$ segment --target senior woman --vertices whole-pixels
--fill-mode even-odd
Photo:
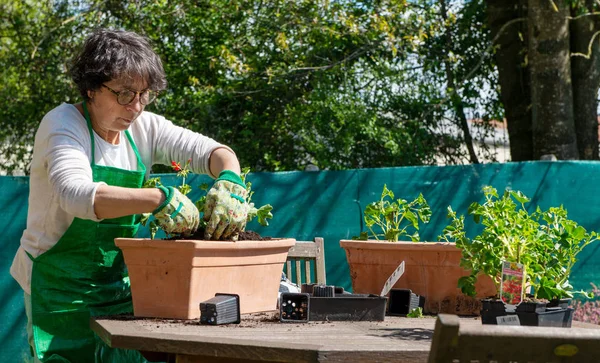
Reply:
[[[206,238],[234,238],[245,226],[247,209],[245,188],[240,177],[240,164],[230,148],[202,135],[177,126],[163,117],[144,110],[167,85],[161,60],[152,49],[147,39],[133,32],[98,29],[87,38],[79,55],[74,58],[70,73],[82,96],[82,102],[74,104],[63,103],[45,115],[36,133],[30,177],[30,191],[27,224],[10,272],[24,290],[28,325],[29,342],[37,360],[57,362],[132,361],[143,360],[139,353],[107,348],[89,329],[89,316],[128,313],[132,311],[129,281],[121,252],[114,244],[115,237],[133,237],[138,229],[139,214],[152,212],[160,225],[168,233],[191,234],[198,228],[199,212],[191,201],[174,188],[140,188],[154,163],[169,165],[171,161],[191,160],[192,171],[218,177],[208,194],[205,215],[207,221]]]

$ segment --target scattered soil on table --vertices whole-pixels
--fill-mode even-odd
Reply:
[[[243,231],[239,233],[238,241],[264,241],[273,240],[273,238],[268,236],[263,237],[256,232],[252,231]],[[179,236],[171,237],[166,240],[204,240],[204,235],[205,231],[203,228],[199,228],[193,235],[187,237]],[[230,239],[228,240],[222,240],[225,241],[231,241]]]
[[[97,316],[96,319],[104,319],[113,320],[130,321],[137,320],[146,321],[150,323],[160,323],[192,325],[202,325],[199,318],[190,320],[182,319],[152,318],[154,317],[137,317],[130,313],[124,313],[124,314],[101,316]],[[240,324],[229,324],[217,325],[222,326],[230,327],[234,326],[239,327],[255,327],[261,324],[268,323],[279,323],[279,311],[274,311],[246,314],[242,314]]]

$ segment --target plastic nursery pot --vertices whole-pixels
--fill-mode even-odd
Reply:
[[[282,322],[309,322],[310,301],[310,297],[308,293],[281,293],[279,304],[280,320]]]
[[[570,307],[568,307],[567,309],[566,307],[563,323],[563,327],[570,328],[572,325],[573,314],[575,309]]]
[[[535,312],[537,311],[529,312],[521,312],[517,311],[516,313],[519,317],[520,325],[524,326],[557,327],[565,327],[565,314],[567,309],[565,309],[558,307],[554,308],[549,308],[542,312]]]
[[[547,303],[545,302],[523,301],[521,303],[517,305],[516,310],[518,312],[533,312],[542,313],[546,311],[546,309]]]
[[[504,303],[502,300],[496,299],[481,299],[482,306],[482,310],[491,311],[498,311],[505,312],[506,308]]]
[[[387,307],[387,315],[394,316],[403,316],[408,314],[415,309],[419,307],[423,308],[425,303],[425,298],[415,294],[409,289],[390,289]]]
[[[313,287],[312,295],[315,297],[334,297],[335,295],[335,286],[331,285],[317,285]]]
[[[550,300],[547,304],[547,307],[555,307],[568,308],[572,301],[572,298],[563,298],[561,299],[554,299]]]
[[[238,294],[227,294],[217,293],[215,297],[206,301],[200,303],[200,307],[201,315],[200,320],[201,324],[218,325],[234,323],[239,324],[241,320],[240,315],[240,300]]]

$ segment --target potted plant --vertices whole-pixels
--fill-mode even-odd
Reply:
[[[575,292],[569,282],[570,273],[579,253],[584,248],[598,239],[596,232],[588,232],[581,226],[567,218],[567,211],[562,207],[552,207],[545,211],[538,207],[530,214],[524,205],[531,200],[519,191],[506,190],[501,198],[493,187],[485,186],[483,190],[485,200],[483,204],[475,202],[470,205],[468,213],[473,216],[475,222],[484,225],[481,233],[472,238],[467,237],[464,226],[464,216],[458,216],[449,206],[447,215],[451,220],[440,238],[450,241],[455,241],[458,248],[462,250],[461,266],[472,273],[459,279],[458,286],[464,294],[476,297],[478,287],[474,284],[477,274],[484,274],[492,279],[496,287],[495,297],[505,301],[505,296],[500,296],[500,292],[506,286],[501,286],[503,263],[511,263],[521,265],[524,271],[522,286],[530,292],[527,298],[517,306],[516,312],[534,311],[538,313],[548,313],[547,303],[550,302],[550,309],[557,311],[563,308],[569,320],[573,310],[567,310],[568,303],[575,293],[580,293],[587,296],[585,292]],[[504,314],[505,303],[496,303],[484,306],[484,311],[500,309]],[[513,291],[522,295],[523,291]],[[538,325],[538,320],[531,325]],[[522,318],[530,319],[523,314]]]
[[[454,243],[420,242],[418,231],[421,223],[428,223],[431,215],[431,211],[425,199],[421,194],[412,201],[394,198],[394,193],[384,185],[380,200],[367,205],[364,211],[364,221],[368,232],[363,232],[357,239],[340,241],[340,245],[345,250],[350,269],[353,292],[379,294],[386,280],[402,261],[405,261],[405,272],[393,288],[410,289],[413,293],[425,297],[424,313],[450,313],[462,315],[477,315],[480,311],[480,302],[461,293],[456,286],[460,277],[471,274],[460,266],[461,252]],[[492,281],[486,276],[478,280],[478,290],[481,297],[493,295],[495,291]],[[403,238],[409,239],[413,242],[399,242]]]
[[[295,244],[295,240],[290,238],[245,240],[242,232],[239,241],[208,241],[202,240],[204,229],[202,225],[194,236],[187,237],[167,235],[167,239],[154,239],[158,226],[145,215],[142,222],[150,226],[152,238],[116,238],[115,243],[122,251],[129,274],[135,316],[187,319],[195,319],[200,317],[199,303],[214,297],[216,293],[230,293],[239,295],[241,313],[275,310],[276,306],[281,275],[289,248]],[[242,172],[242,178],[246,184],[248,191],[247,201],[250,207],[247,219],[258,217],[260,223],[264,225],[268,224],[267,219],[272,217],[270,204],[257,209],[250,201],[252,195],[250,183],[245,181],[248,170]],[[189,161],[183,168],[177,163],[173,163],[173,167],[184,180],[179,188],[182,193],[187,194],[191,187],[184,182],[188,172]],[[161,181],[157,177],[146,182],[146,186],[154,186]],[[205,195],[196,202],[202,215]],[[202,185],[200,189],[207,190],[208,185]],[[247,234],[261,237],[252,232]]]

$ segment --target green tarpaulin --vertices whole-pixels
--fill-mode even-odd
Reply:
[[[291,237],[300,240],[311,240],[317,236],[325,238],[327,282],[351,290],[349,272],[344,252],[339,246],[339,239],[350,239],[360,233],[362,228],[362,212],[367,204],[378,199],[385,183],[399,198],[412,199],[422,192],[433,210],[432,220],[419,232],[424,241],[435,241],[446,224],[446,209],[449,205],[461,214],[465,214],[470,203],[483,200],[482,185],[492,185],[500,191],[507,187],[521,191],[532,199],[528,206],[531,212],[537,205],[544,209],[553,206],[565,205],[570,217],[589,230],[600,231],[600,193],[597,193],[600,176],[600,162],[535,162],[438,167],[412,167],[310,172],[255,173],[249,176],[254,192],[253,201],[258,206],[268,203],[274,206],[274,217],[269,227],[262,227],[253,222],[248,227],[264,236]],[[0,228],[3,232],[0,251],[0,290],[1,298],[0,315],[3,323],[0,329],[0,362],[20,360],[28,354],[22,292],[8,272],[26,222],[28,185],[27,177],[0,177],[0,199],[2,206]],[[590,290],[590,283],[600,283],[599,256],[600,242],[591,246],[579,256],[580,260],[574,268],[571,281],[576,288]],[[200,196],[199,184],[212,182],[207,176],[191,176],[187,182],[194,187],[190,197],[193,201]],[[161,175],[164,184],[175,185],[181,182],[172,175]],[[466,225],[472,233],[477,228],[472,222]],[[149,236],[148,230],[141,230],[140,236]]]

